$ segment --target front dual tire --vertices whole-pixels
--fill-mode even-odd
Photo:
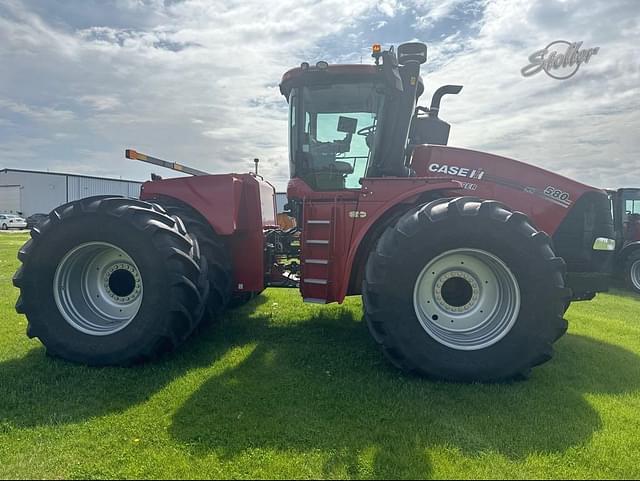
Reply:
[[[384,232],[368,259],[363,286],[365,316],[371,333],[391,362],[401,369],[440,379],[468,382],[473,381],[489,382],[526,377],[534,367],[551,359],[553,343],[566,332],[567,324],[563,318],[564,306],[569,300],[571,291],[564,286],[565,265],[563,260],[555,256],[548,236],[536,230],[523,214],[512,212],[500,203],[469,198],[438,200],[410,211]]]

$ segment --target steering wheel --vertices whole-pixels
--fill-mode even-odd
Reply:
[[[373,134],[374,131],[376,126],[372,124],[372,125],[362,128],[357,131],[357,135],[365,136],[365,137],[371,134]]]

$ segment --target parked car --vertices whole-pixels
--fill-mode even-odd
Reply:
[[[40,223],[40,222],[48,217],[48,215],[43,213],[37,213],[30,216],[26,218],[27,225],[27,229],[31,229]]]
[[[27,223],[25,219],[16,215],[10,214],[0,214],[0,230],[17,229],[26,229]]]

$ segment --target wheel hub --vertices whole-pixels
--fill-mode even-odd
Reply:
[[[142,286],[140,276],[137,270],[133,265],[125,263],[114,264],[114,265],[107,269],[103,277],[103,286],[106,293],[111,299],[120,304],[126,304],[138,298],[142,290]]]
[[[520,292],[517,280],[504,262],[496,256],[486,251],[475,249],[456,249],[444,253],[429,261],[418,276],[414,290],[414,306],[417,317],[425,331],[439,343],[458,350],[477,350],[487,348],[506,336],[516,322],[520,308]]]
[[[437,304],[441,308],[450,312],[459,314],[468,312],[474,308],[478,301],[480,288],[478,282],[471,275],[464,271],[454,270],[441,275],[436,281],[434,297]]]

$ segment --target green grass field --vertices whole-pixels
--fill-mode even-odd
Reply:
[[[574,304],[568,312],[570,331],[556,346],[555,360],[536,370],[529,381],[504,385],[459,385],[434,382],[402,375],[386,363],[361,322],[361,302],[355,297],[341,306],[323,307],[302,304],[295,290],[269,290],[246,307],[230,312],[221,324],[211,328],[174,355],[152,365],[126,369],[91,369],[48,358],[39,342],[25,337],[26,319],[13,311],[17,293],[10,281],[17,264],[16,251],[27,236],[5,233],[0,240],[0,478],[316,478],[640,478],[640,299],[626,294],[602,295],[594,302]]]

